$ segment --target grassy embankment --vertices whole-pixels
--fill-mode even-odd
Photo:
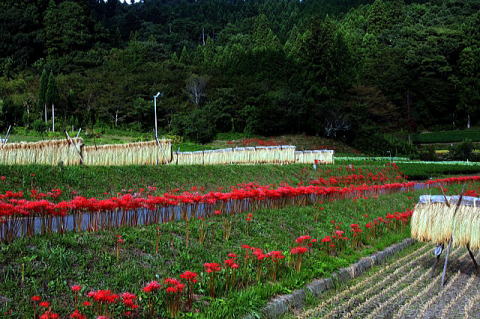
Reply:
[[[310,165],[295,164],[291,165],[226,165],[204,166],[164,166],[86,167],[67,167],[28,165],[24,166],[8,166],[0,165],[0,176],[5,176],[5,180],[0,180],[0,193],[7,191],[23,191],[27,192],[32,189],[45,192],[55,188],[61,188],[66,195],[74,191],[83,196],[105,197],[132,189],[136,191],[141,188],[152,186],[157,187],[157,193],[162,193],[177,188],[188,190],[196,186],[197,190],[212,191],[217,191],[219,187],[228,188],[240,183],[256,182],[263,185],[270,184],[278,185],[283,182],[294,184],[301,182],[307,183],[311,180],[320,177],[351,174],[343,169],[347,164],[342,163],[333,165],[322,166],[315,172]],[[415,164],[399,163],[400,170],[412,180],[417,180],[449,175],[475,174],[480,172],[480,166]],[[384,163],[374,162],[355,163],[355,168],[360,168],[374,172],[376,167],[381,167]]]
[[[332,219],[352,238],[349,225],[354,222],[363,225],[377,217],[412,207],[416,197],[423,192],[418,191],[409,193],[401,193],[354,201],[350,200],[340,200],[323,204],[324,211],[312,206],[257,211],[253,213],[253,222],[248,223],[243,216],[217,216],[206,221],[207,237],[203,244],[199,243],[202,221],[191,221],[189,227],[190,241],[188,247],[186,241],[186,225],[183,221],[161,225],[160,246],[157,254],[155,250],[157,236],[156,226],[120,229],[102,232],[43,236],[17,240],[9,244],[0,244],[0,257],[2,264],[0,271],[0,296],[9,300],[2,310],[13,309],[15,317],[29,316],[32,308],[29,299],[32,295],[40,295],[47,300],[52,301],[54,309],[63,314],[72,311],[69,285],[78,284],[93,289],[111,289],[117,292],[130,291],[145,297],[140,290],[148,281],[178,275],[185,270],[201,272],[203,263],[208,262],[222,263],[228,252],[234,252],[243,256],[241,245],[246,244],[266,250],[280,250],[286,252],[293,246],[296,237],[307,234],[317,238],[332,234],[335,229]],[[254,279],[255,269],[243,271],[251,276],[244,281],[242,289],[225,292],[220,283],[225,281],[217,280],[219,298],[211,299],[207,297],[207,276],[203,273],[196,291],[201,297],[201,301],[195,303],[191,316],[205,318],[237,318],[241,315],[259,309],[275,294],[287,293],[315,278],[327,276],[337,269],[348,265],[362,257],[409,236],[408,228],[401,231],[385,231],[374,239],[364,239],[360,249],[351,247],[349,242],[344,250],[332,257],[320,249],[313,249],[304,259],[301,272],[296,272],[290,267],[281,267],[278,281],[272,283],[264,273],[260,283]],[[116,234],[121,234],[126,242],[122,245],[119,261],[115,256]],[[224,229],[225,218],[232,222],[232,233],[227,241],[224,237]],[[450,186],[451,191],[458,190],[459,186]],[[221,279],[225,274],[218,274]]]

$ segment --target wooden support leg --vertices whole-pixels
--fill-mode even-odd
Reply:
[[[432,267],[431,273],[431,277],[433,278],[435,274],[435,270],[439,262],[441,254],[444,248],[444,247],[443,243],[442,245],[436,245],[438,246],[434,249],[434,253],[436,257],[435,261]]]
[[[446,268],[447,268],[449,253],[452,245],[453,239],[450,239],[449,243],[447,247],[445,260],[442,274],[441,285],[444,286],[445,282]]]
[[[479,272],[479,268],[477,262],[476,262],[474,254],[473,254],[468,246],[467,245],[467,249],[472,260],[475,267],[475,269],[477,272],[477,273]]]

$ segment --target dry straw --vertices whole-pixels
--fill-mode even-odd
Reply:
[[[161,140],[157,141],[139,142],[134,143],[91,146],[84,147],[84,165],[103,166],[142,165],[153,165],[169,163],[172,159],[171,148],[171,140]]]
[[[306,164],[311,164],[316,162],[317,161],[320,163],[326,164],[330,164],[334,163],[334,151],[332,150],[309,150],[305,151],[296,151],[294,157],[295,155],[295,160],[297,163]]]
[[[452,245],[456,247],[468,247],[471,249],[480,249],[480,207],[478,207],[476,198],[468,197],[464,197],[456,212],[456,208],[455,197],[451,197],[446,199],[438,196],[422,196],[421,200],[415,207],[411,222],[411,237],[424,242],[432,242],[436,244],[441,244],[446,243],[453,237]],[[445,201],[449,199],[450,205]]]
[[[295,153],[295,146],[287,145],[285,146],[253,147],[225,148],[227,149],[210,150],[193,152],[174,152],[171,164],[178,165],[212,165],[235,164],[287,164],[296,162]]]
[[[60,163],[67,165],[115,166],[130,165],[157,165],[161,164],[184,165],[214,165],[237,164],[286,164],[295,163],[312,164],[316,162],[327,164],[333,163],[333,151],[327,150],[304,151],[296,152],[294,146],[288,145],[280,146],[228,148],[224,149],[189,152],[178,152],[172,153],[171,146],[171,140],[165,140],[120,144],[92,146],[83,146],[83,140],[79,138],[63,140],[50,140],[32,143],[20,143],[0,145],[0,164],[39,164],[56,165]]]
[[[24,143],[12,143],[0,145],[0,164],[13,165],[40,164],[53,165],[57,165],[61,163],[65,165],[77,165],[81,164],[81,149],[83,145],[83,140],[79,138],[68,140],[48,140],[36,142]]]

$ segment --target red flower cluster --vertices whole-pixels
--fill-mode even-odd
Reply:
[[[290,251],[290,253],[293,255],[300,255],[305,253],[309,250],[308,249],[307,247],[300,246],[299,246],[292,248]]]
[[[188,192],[178,195],[167,193],[162,196],[150,196],[146,198],[135,197],[130,194],[103,200],[78,196],[69,201],[63,201],[56,203],[45,200],[30,201],[25,199],[20,199],[21,194],[8,192],[0,196],[0,217],[29,216],[65,216],[70,213],[87,212],[106,212],[135,210],[141,208],[145,208],[155,212],[162,207],[176,206],[184,204],[189,205],[195,205],[202,203],[212,206],[218,202],[225,202],[233,200],[241,201],[247,199],[261,201],[300,197],[307,195],[335,198],[342,198],[360,193],[381,193],[412,188],[419,183],[409,182],[407,183],[395,183],[380,185],[353,185],[346,187],[330,187],[310,185],[294,187],[286,185],[273,189],[269,186],[259,186],[251,183],[242,188],[236,188],[226,193],[212,192],[202,195]],[[424,186],[437,186],[442,184],[461,183],[472,181],[480,181],[480,176],[467,176],[426,181]],[[253,215],[248,215],[246,220],[251,221]]]
[[[119,295],[113,293],[109,290],[99,290],[95,291],[91,291],[86,295],[91,298],[96,302],[110,304],[114,303],[119,299]]]
[[[161,285],[156,281],[152,281],[148,283],[143,289],[144,292],[148,293],[156,291],[161,288]]]
[[[221,266],[217,263],[204,263],[204,268],[207,273],[210,273],[217,272],[221,271]]]
[[[181,278],[188,282],[195,283],[199,280],[195,279],[198,277],[198,274],[194,272],[188,271],[186,271],[180,275],[180,279]]]
[[[233,269],[238,269],[239,267],[239,265],[237,264],[235,259],[226,259],[224,262],[225,266],[226,264],[228,268]]]
[[[73,313],[70,314],[69,318],[74,319],[87,319],[87,316],[81,313],[80,312],[77,308]]]
[[[124,305],[128,308],[134,310],[132,309],[136,309],[140,306],[134,302],[137,298],[138,297],[134,294],[127,292],[123,292],[125,293],[120,294],[121,300]]]
[[[296,239],[296,243],[300,244],[311,239],[311,236],[307,235],[303,235],[305,236],[301,236]]]
[[[176,279],[174,278],[168,278],[164,280],[164,282],[166,289],[165,289],[167,294],[172,294],[181,293],[185,287],[185,285]]]
[[[285,255],[280,251],[272,251],[268,253],[267,252],[267,257],[269,257],[273,262],[277,262],[285,258]]]

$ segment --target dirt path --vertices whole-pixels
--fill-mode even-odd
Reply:
[[[296,313],[291,317],[300,319],[315,318],[363,318],[367,319],[388,318],[400,319],[405,318],[430,319],[439,318],[480,318],[480,276],[476,274],[472,263],[466,249],[462,248],[454,249],[449,258],[449,265],[447,269],[447,282],[442,289],[441,284],[441,272],[445,253],[436,269],[432,273],[433,255],[433,245],[424,245],[419,248],[354,281],[348,285],[331,292],[322,299],[318,300],[316,306]]]

